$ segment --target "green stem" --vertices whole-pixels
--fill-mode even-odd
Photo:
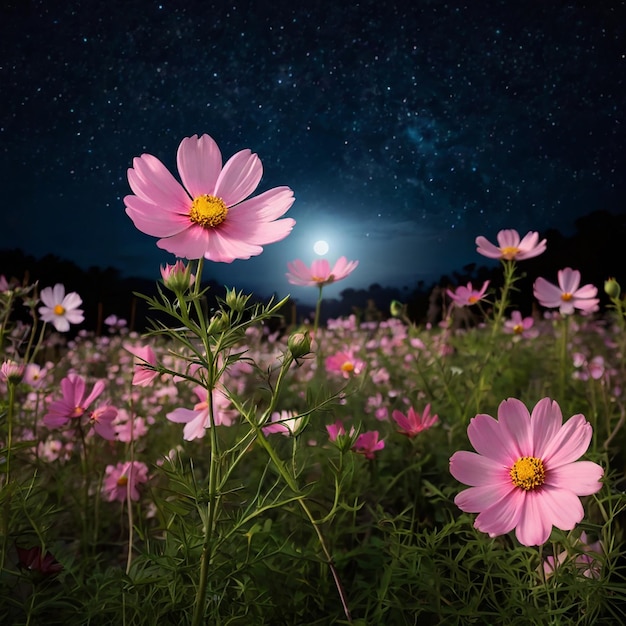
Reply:
[[[565,392],[567,375],[570,370],[568,360],[568,338],[569,316],[565,315],[562,320],[561,329],[562,329],[560,347],[560,353],[559,357],[560,365],[559,388],[560,400],[562,401],[565,397]]]
[[[317,341],[317,337],[316,335],[319,325],[322,300],[323,285],[320,283],[318,290],[318,297],[316,305],[313,332],[313,336]],[[319,346],[319,340],[318,343]]]
[[[495,304],[495,310],[491,336],[492,341],[496,337],[502,323],[504,315],[509,305],[509,294],[516,279],[515,276],[515,261],[503,259],[502,261],[504,272],[504,283],[501,291],[499,300]]]
[[[347,602],[346,594],[335,567],[333,559],[329,551],[317,520],[313,516],[305,501],[303,496],[300,492],[295,478],[290,475],[283,462],[277,455],[260,428],[257,433],[257,440],[265,449],[277,470],[289,487],[297,497],[297,501],[314,529],[330,570],[341,601],[345,616],[348,622],[352,623],[351,614]]]
[[[197,590],[192,621],[192,626],[199,626],[204,623],[204,618],[208,580],[208,575],[212,557],[213,543],[213,534],[217,507],[220,499],[216,489],[218,481],[218,465],[219,461],[217,433],[215,428],[212,388],[209,387],[207,397],[210,421],[210,441],[211,447],[209,471],[208,500],[206,514],[203,531],[204,539],[201,557],[199,582]]]
[[[11,488],[11,463],[12,441],[12,431],[14,410],[15,392],[15,384],[10,379],[7,383],[8,392],[9,396],[8,400],[7,417],[7,440],[6,463],[6,475],[4,488],[8,490],[3,509],[2,528],[2,552],[0,556],[0,573],[3,572],[7,550],[10,512]]]

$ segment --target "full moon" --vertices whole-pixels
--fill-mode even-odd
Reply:
[[[323,240],[318,240],[320,241],[316,241],[313,247],[314,252],[319,255],[324,255],[328,252],[329,248],[329,246],[327,242]]]

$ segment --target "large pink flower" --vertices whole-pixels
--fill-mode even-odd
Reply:
[[[450,471],[455,478],[471,487],[456,495],[455,502],[464,512],[478,512],[474,527],[493,536],[505,534],[515,529],[518,540],[527,546],[544,544],[549,537],[553,526],[565,530],[571,530],[582,520],[584,513],[579,497],[596,493],[601,487],[602,468],[591,461],[576,461],[588,448],[592,435],[592,428],[582,414],[573,415],[564,425],[560,406],[548,398],[538,401],[531,414],[521,401],[512,398],[502,402],[498,409],[498,421],[486,414],[478,414],[471,421],[468,428],[468,438],[477,452],[459,451],[450,458]]]
[[[598,310],[599,301],[597,297],[597,288],[590,284],[579,287],[581,275],[579,271],[568,267],[558,271],[558,287],[541,277],[537,278],[533,287],[534,295],[542,306],[549,308],[559,308],[561,314],[565,315],[572,314],[576,308],[585,313],[591,313]]]
[[[289,283],[300,286],[321,286],[342,280],[354,271],[358,265],[359,261],[348,261],[346,257],[342,256],[336,261],[335,265],[331,268],[327,259],[318,259],[314,260],[309,268],[302,260],[298,259],[288,263],[288,267],[289,271],[286,275]]]
[[[546,250],[546,241],[544,238],[540,243],[538,233],[530,230],[521,241],[518,231],[511,229],[506,229],[498,232],[497,236],[498,246],[488,241],[483,235],[476,238],[477,252],[489,258],[511,260],[523,260],[538,256]]]
[[[291,218],[277,220],[290,208],[294,200],[292,189],[285,187],[275,187],[253,198],[246,199],[257,187],[264,173],[260,159],[248,149],[240,151],[231,157],[223,167],[221,152],[213,139],[207,134],[184,138],[178,148],[177,165],[183,185],[179,184],[159,159],[149,154],[133,159],[133,167],[128,170],[128,182],[134,194],[125,197],[126,212],[140,231],[159,238],[157,246],[178,256],[190,259],[204,258],[219,262],[231,262],[236,259],[248,259],[261,253],[263,245],[279,241],[289,234],[296,222]]]

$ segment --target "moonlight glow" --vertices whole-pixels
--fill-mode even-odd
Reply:
[[[314,252],[320,256],[324,255],[328,252],[329,248],[329,247],[328,243],[324,240],[319,240],[317,241],[316,241],[313,247]]]

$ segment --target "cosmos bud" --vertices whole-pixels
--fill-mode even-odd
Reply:
[[[166,287],[175,292],[184,292],[195,283],[195,275],[191,274],[190,266],[186,265],[180,258],[173,266],[168,264],[160,267],[161,275],[164,283]]]
[[[604,286],[604,291],[610,298],[617,299],[621,296],[621,288],[619,284],[614,277],[612,277],[605,281]]]
[[[301,358],[310,352],[311,348],[311,340],[308,331],[302,332],[298,331],[291,334],[288,340],[288,347],[292,355],[296,359]]]
[[[233,311],[239,313],[243,312],[245,308],[250,297],[249,295],[245,295],[240,291],[238,294],[234,288],[232,289],[226,289],[225,302],[228,307]]]
[[[391,316],[395,318],[401,318],[404,314],[404,304],[396,300],[392,300],[390,306],[390,312]]]

